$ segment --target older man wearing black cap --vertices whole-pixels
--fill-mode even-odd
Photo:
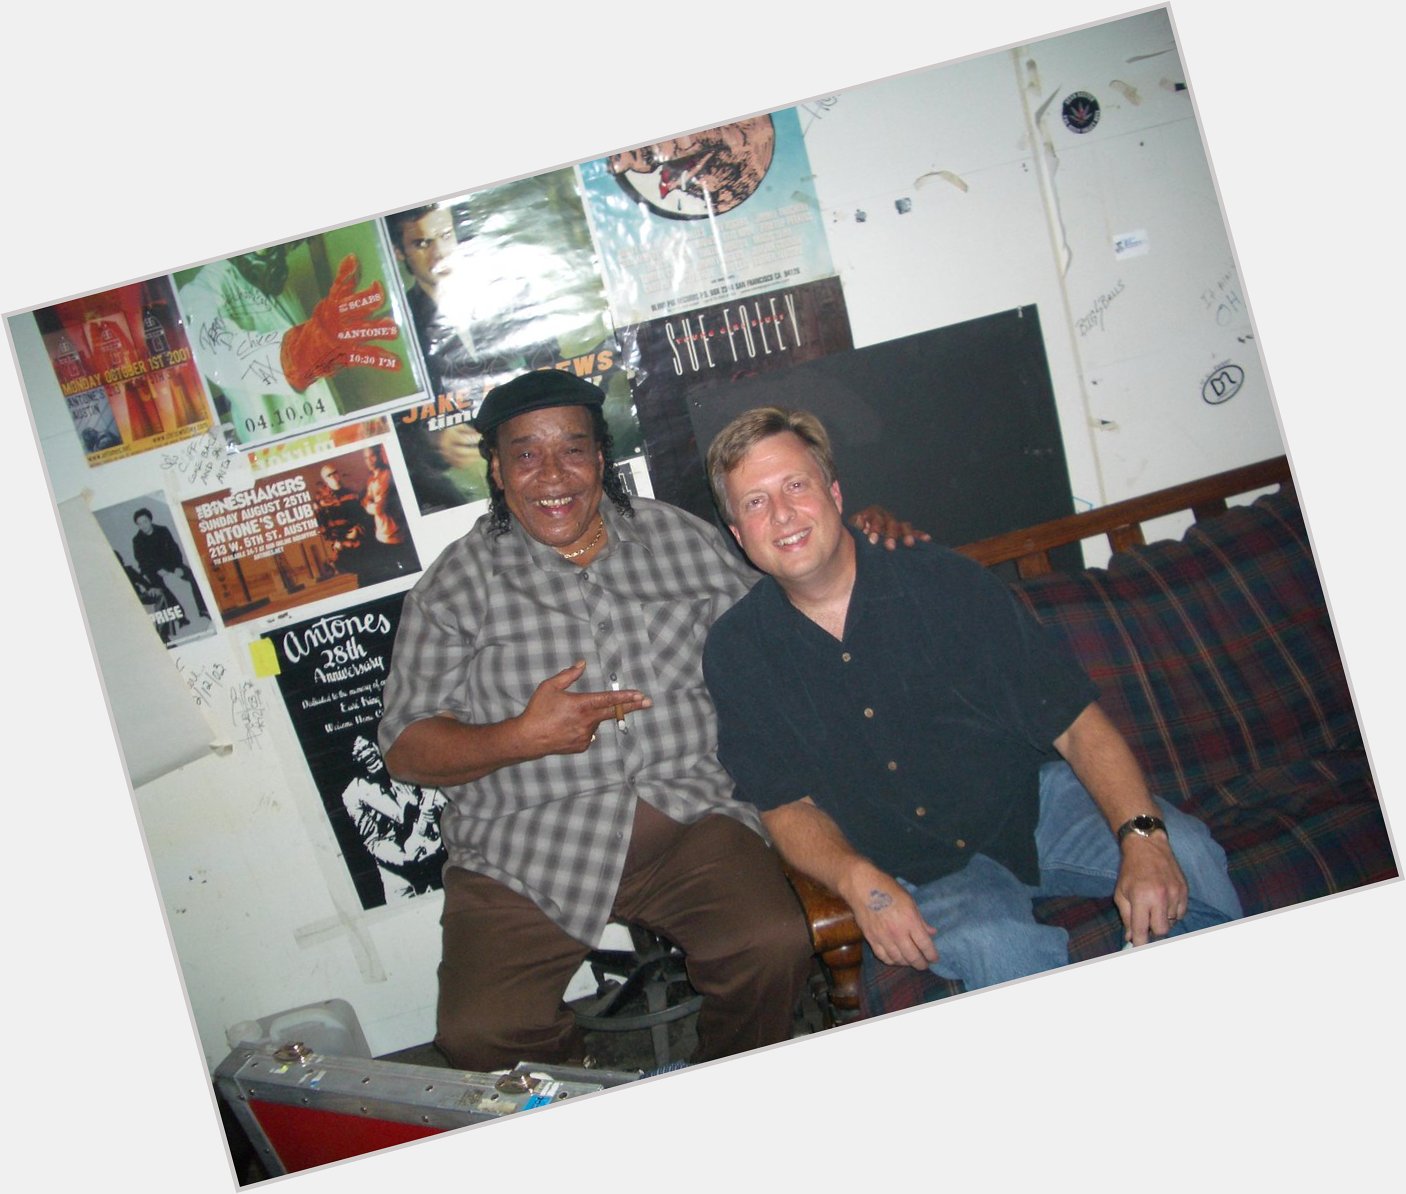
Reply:
[[[786,1039],[811,954],[805,923],[752,807],[733,798],[733,784],[717,760],[714,711],[700,671],[706,630],[757,578],[709,524],[662,502],[628,497],[612,468],[599,388],[555,369],[525,374],[491,391],[475,419],[488,465],[493,511],[441,555],[406,598],[385,695],[379,742],[393,775],[446,792],[441,832],[447,851],[436,1042],[456,1066],[475,1070],[580,1057],[582,1045],[562,996],[569,980],[612,916],[648,926],[681,946],[702,1003],[697,1061]]]

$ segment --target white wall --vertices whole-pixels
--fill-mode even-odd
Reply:
[[[1100,505],[1283,452],[1273,407],[1190,97],[1165,9],[860,89],[815,109],[806,140],[858,346],[1032,302],[1039,307],[1077,506]],[[1066,129],[1059,113],[1063,99],[1078,90],[1094,94],[1102,106],[1098,123],[1084,135]],[[1202,400],[1205,380],[1227,361],[1244,369],[1243,387],[1218,406]],[[1114,240],[1131,234],[1142,248],[1119,254]],[[899,198],[912,199],[908,215],[894,209]]]
[[[1165,13],[1157,13],[852,89],[806,106],[807,145],[836,266],[843,281],[857,347],[1031,303],[1038,304],[1076,499],[1092,506],[1283,451],[1244,302],[1225,304],[1241,292],[1190,102]],[[254,675],[247,646],[261,628],[257,622],[170,652],[174,680],[218,676],[203,709],[227,748],[140,787],[134,799],[202,1049],[211,1066],[225,1056],[228,1025],[337,995],[352,1002],[376,1053],[420,1043],[432,1035],[439,899],[421,898],[365,912],[360,907],[272,680]],[[55,497],[61,501],[87,489],[96,508],[127,498],[151,484],[153,460],[140,456],[90,471],[80,455],[33,322],[22,316],[10,324]],[[1083,136],[1068,131],[1059,116],[1062,98],[1080,89],[1096,94],[1103,107],[1098,127]],[[1233,400],[1213,407],[1201,399],[1204,378],[1227,359],[1240,363],[1248,378]],[[264,730],[251,738],[231,717],[234,692],[265,709]],[[1119,257],[1113,238],[1137,232],[1146,252]],[[168,473],[155,481],[175,498],[183,493],[181,476]],[[1097,321],[1082,320],[1102,294],[1116,294]],[[284,238],[306,230],[291,225],[274,230]]]

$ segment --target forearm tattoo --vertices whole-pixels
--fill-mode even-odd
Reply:
[[[878,889],[872,889],[867,904],[869,910],[877,912],[881,911],[892,905],[893,900],[890,895]]]

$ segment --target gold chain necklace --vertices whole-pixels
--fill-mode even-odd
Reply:
[[[589,552],[600,540],[605,530],[603,516],[600,516],[600,525],[596,534],[588,544],[581,548],[570,552],[558,552],[564,560],[573,560]]]

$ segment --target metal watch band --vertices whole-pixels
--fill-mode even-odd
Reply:
[[[1159,818],[1154,816],[1143,814],[1130,819],[1118,828],[1116,836],[1120,845],[1131,832],[1146,837],[1157,831],[1167,832],[1165,823]]]

